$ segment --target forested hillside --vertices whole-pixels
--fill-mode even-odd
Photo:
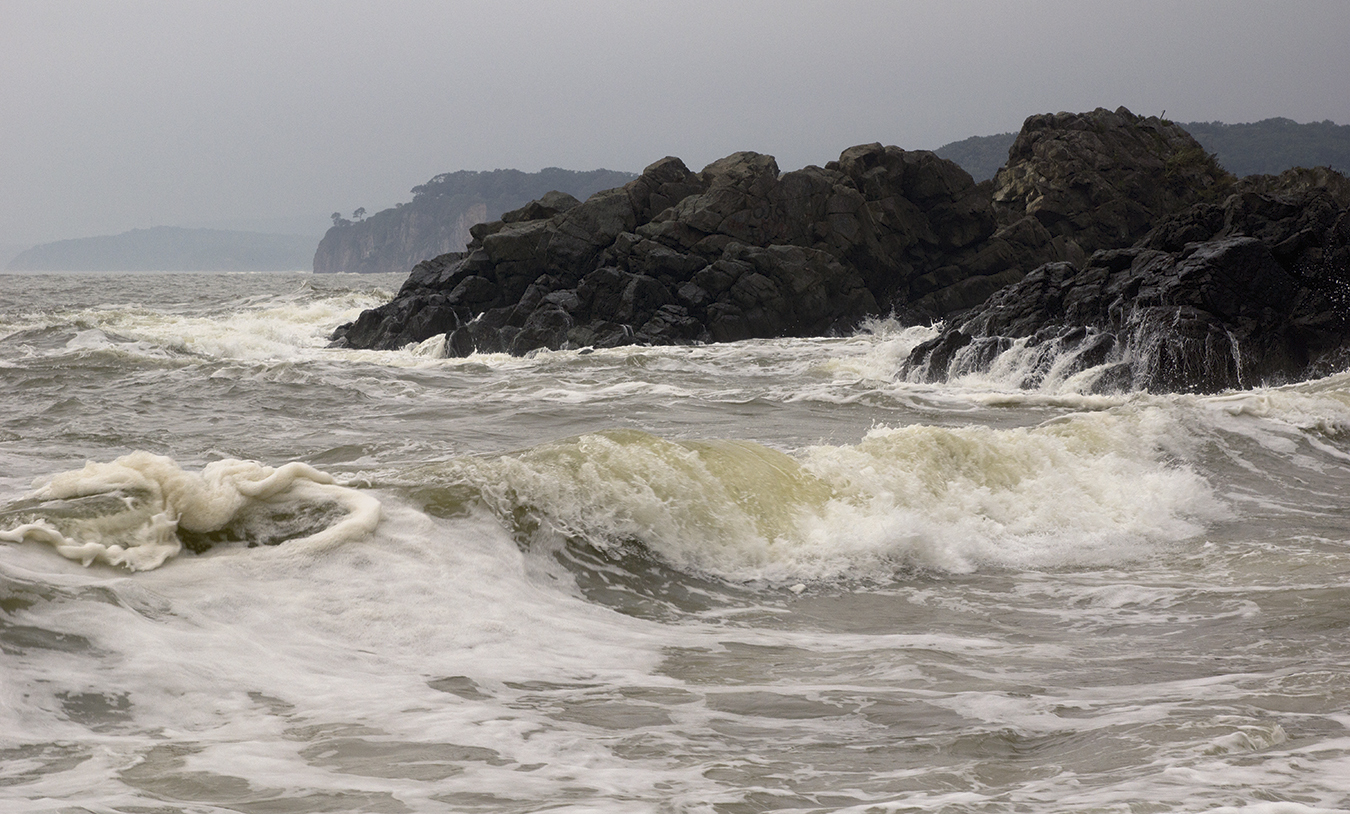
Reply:
[[[1193,122],[1182,125],[1228,170],[1239,176],[1255,174],[1276,174],[1293,167],[1327,166],[1344,173],[1350,170],[1350,125],[1338,125],[1330,121],[1301,124],[1286,118],[1274,118],[1246,124],[1225,124],[1221,122]]]
[[[412,189],[413,201],[377,213],[366,219],[354,222],[337,217],[312,258],[315,273],[342,272],[406,272],[419,262],[447,253],[463,251],[470,238],[469,227],[493,219],[557,189],[583,200],[598,191],[620,186],[636,176],[631,173],[600,169],[582,172],[550,167],[532,174],[508,168],[484,172],[460,171],[439,175]]]

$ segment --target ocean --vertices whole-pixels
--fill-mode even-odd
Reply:
[[[203,274],[0,275],[0,811],[162,814],[346,812],[1234,812],[1292,814],[1350,809],[1350,376],[1215,395],[1089,394],[1092,371],[1023,391],[1015,347],[992,373],[936,385],[898,379],[901,361],[935,329],[878,321],[847,337],[442,358],[440,339],[390,353],[327,348],[331,329],[391,297],[401,275]]]

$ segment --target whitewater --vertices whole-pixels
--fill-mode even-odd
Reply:
[[[0,274],[0,810],[7,812],[717,812],[1237,812],[1283,814],[1350,811],[1350,375],[1213,395],[1091,394],[1091,375],[1044,376],[1028,391],[1015,348],[992,372],[934,385],[904,380],[901,361],[935,329],[875,321],[851,336],[444,358],[442,338],[387,353],[327,347],[332,329],[393,296],[402,276],[274,274]]]

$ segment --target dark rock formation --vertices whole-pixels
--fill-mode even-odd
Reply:
[[[1088,371],[1096,390],[1139,389],[1206,392],[1294,380],[1339,370],[1350,357],[1350,181],[1332,171],[1295,169],[1278,176],[1254,176],[1236,183],[1236,191],[1220,203],[1199,202],[1162,220],[1130,248],[1097,250],[1080,270],[1067,262],[1048,263],[1000,292],[911,354],[903,376],[931,380],[989,368],[1002,354],[1016,354],[1015,367],[1024,372],[1023,386],[1036,387],[1050,374],[1062,379]]]
[[[582,203],[547,197],[493,222],[476,225],[466,258],[441,257],[417,265],[395,300],[336,330],[335,341],[358,347],[395,348],[446,332],[449,354],[503,350],[518,354],[538,348],[683,343],[822,334],[853,329],[862,319],[895,311],[926,319],[974,305],[1042,260],[1050,239],[1043,233],[1012,230],[997,238],[988,194],[956,165],[930,154],[873,144],[851,148],[826,166],[781,173],[772,157],[746,151],[728,156],[694,174],[676,157],[656,162],[623,188],[598,193]]]
[[[419,262],[394,300],[335,330],[334,342],[361,348],[393,348],[443,335],[447,354],[720,341],[847,332],[869,317],[892,314],[911,324],[946,318],[952,325],[912,354],[903,375],[925,380],[988,367],[1003,353],[1016,353],[1028,386],[1083,373],[1097,389],[1130,388],[1207,391],[1306,376],[1335,364],[1346,345],[1350,182],[1325,168],[1234,180],[1179,126],[1122,109],[1029,117],[994,181],[977,185],[960,167],[931,153],[872,144],[852,147],[828,165],[781,173],[772,157],[748,152],[728,156],[695,173],[674,157],[658,161],[624,187],[597,193],[584,202],[556,193],[472,228],[468,253]]]
[[[629,182],[633,173],[604,170],[580,172],[548,167],[534,174],[509,169],[486,172],[462,171],[440,175],[413,189],[413,201],[379,212],[358,222],[344,221],[329,229],[313,254],[312,266],[315,273],[404,273],[419,262],[447,253],[462,252],[470,239],[471,226],[499,217],[506,211],[515,210],[552,189],[582,197]]]
[[[1060,244],[1067,259],[1077,260],[1097,250],[1132,245],[1161,218],[1199,201],[1221,201],[1236,180],[1216,164],[1211,156],[1181,127],[1159,119],[1136,117],[1123,107],[1113,112],[1101,108],[1085,114],[1057,113],[1029,117],[1009,151],[1008,163],[994,176],[993,207],[1003,228],[1030,216]]]

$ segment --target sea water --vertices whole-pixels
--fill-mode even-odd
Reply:
[[[1091,396],[1082,376],[1024,391],[1014,357],[998,373],[931,386],[898,378],[902,359],[934,330],[874,322],[852,336],[661,348],[589,349],[445,359],[440,338],[389,353],[327,348],[331,329],[392,296],[400,277],[279,274],[75,274],[0,276],[0,810],[7,812],[1174,812],[1318,812],[1350,809],[1350,376],[1208,396],[1131,393]]]

